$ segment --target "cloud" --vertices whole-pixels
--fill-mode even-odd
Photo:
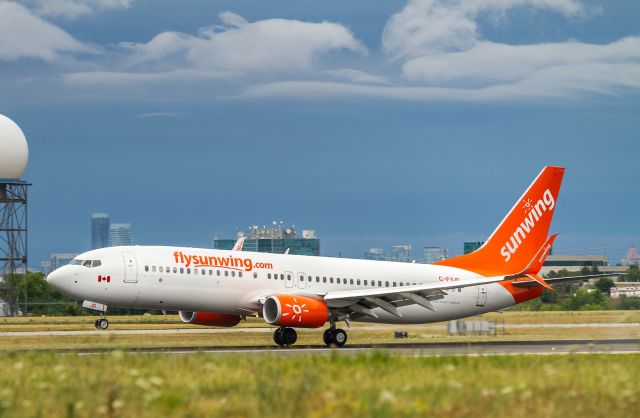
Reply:
[[[146,85],[155,85],[161,83],[167,83],[178,84],[182,82],[201,82],[215,80],[231,80],[238,77],[238,74],[232,72],[218,71],[186,70],[172,70],[174,71],[154,72],[136,72],[114,71],[84,71],[67,73],[62,76],[62,80],[69,85],[74,85],[82,87],[94,86],[98,85],[116,87],[138,87]]]
[[[60,28],[36,16],[23,6],[12,2],[0,1],[0,61],[8,61],[26,58],[33,58],[48,61],[52,61],[60,57],[61,53],[72,53],[95,52],[95,49],[79,41]]]
[[[247,73],[292,73],[311,70],[315,62],[324,55],[345,50],[365,54],[366,49],[347,28],[340,24],[328,22],[315,23],[283,19],[267,19],[248,23],[242,16],[229,12],[219,14],[222,25],[215,25],[201,30],[197,36],[176,32],[162,32],[147,43],[127,43],[120,46],[130,54],[129,62],[131,66],[144,66],[164,69],[168,67],[183,68],[226,70]]]
[[[332,70],[326,70],[319,73],[323,75],[335,80],[339,80],[359,84],[390,84],[384,77],[353,69],[345,68]]]
[[[510,9],[525,7],[543,9],[560,13],[568,17],[583,15],[587,12],[579,1],[573,0],[477,0],[473,1],[463,0],[410,0],[406,6],[399,12],[391,16],[384,29],[382,39],[382,49],[394,59],[419,56],[427,53],[464,50],[473,47],[477,42],[479,35],[477,19],[482,14],[501,16]]]
[[[76,19],[81,16],[91,14],[99,11],[125,9],[129,8],[134,0],[27,0],[22,2],[29,7],[33,9],[35,13],[41,16],[56,18]]]
[[[562,79],[567,82],[576,81],[586,77],[591,78],[601,76],[601,82],[607,83],[609,68],[627,69],[631,71],[619,81],[623,84],[625,79],[636,80],[640,66],[640,37],[629,37],[612,43],[603,45],[588,44],[575,41],[560,43],[550,43],[531,45],[511,45],[482,41],[472,48],[465,51],[427,55],[409,60],[403,65],[403,75],[412,82],[443,85],[488,85],[517,82],[528,79],[547,79],[552,82],[554,77],[563,74]],[[615,79],[610,79],[611,84],[617,84]]]

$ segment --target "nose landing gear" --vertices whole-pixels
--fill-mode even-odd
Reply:
[[[280,346],[289,346],[294,344],[297,340],[297,333],[294,328],[284,327],[280,327],[275,330],[273,336],[274,342]]]
[[[108,328],[109,324],[109,323],[108,319],[103,317],[104,318],[100,318],[95,321],[95,326],[96,328],[101,330],[105,330]]]

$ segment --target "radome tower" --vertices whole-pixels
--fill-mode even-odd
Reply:
[[[29,153],[27,141],[20,127],[13,121],[7,117],[0,114],[0,275],[3,279],[0,283],[0,293],[6,304],[6,310],[5,315],[15,315],[19,313],[21,300],[24,300],[23,314],[27,313],[26,275],[28,267],[27,234],[27,218],[28,188],[31,184],[21,179],[27,166]]]

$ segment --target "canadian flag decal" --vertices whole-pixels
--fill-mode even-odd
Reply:
[[[106,281],[106,282],[110,283],[110,276],[103,276],[99,275],[98,278],[98,282]]]

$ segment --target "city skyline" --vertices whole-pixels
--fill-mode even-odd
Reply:
[[[92,4],[76,14],[69,8],[44,8],[40,2],[0,2],[0,90],[0,110],[21,126],[29,143],[30,159],[24,179],[31,182],[29,214],[31,267],[54,252],[88,251],[86,215],[99,209],[135,225],[135,243],[208,247],[214,230],[231,234],[240,225],[280,218],[319,231],[324,256],[360,257],[368,248],[401,245],[443,247],[456,254],[464,241],[484,241],[543,165],[562,165],[567,170],[551,232],[560,233],[555,245],[557,253],[606,254],[617,263],[640,237],[637,156],[640,152],[638,57],[640,4],[630,1],[600,3],[576,0],[480,2],[417,0],[406,2],[312,2],[284,1],[267,7],[258,1],[216,2],[133,1]],[[444,14],[457,32],[433,24],[438,11]],[[26,23],[14,29],[16,19]]]

